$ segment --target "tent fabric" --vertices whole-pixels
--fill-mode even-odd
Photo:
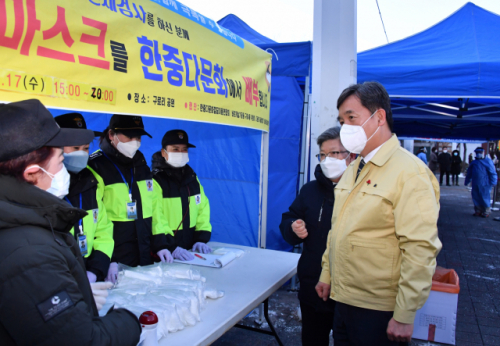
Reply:
[[[383,75],[383,82],[390,95],[423,96],[455,96],[462,97],[471,96],[478,98],[489,96],[500,98],[500,85],[498,77],[500,66],[500,16],[479,7],[469,2],[456,12],[436,25],[418,34],[382,47],[363,52],[358,54],[358,82],[376,79]]]
[[[500,81],[498,72],[500,68],[500,16],[479,7],[472,3],[468,3],[455,13],[427,30],[402,40],[358,54],[358,83],[376,80],[384,85],[391,97],[395,125],[394,130],[399,136],[489,140],[500,138],[500,106]]]
[[[251,43],[259,46],[264,49],[270,47],[278,52],[279,62],[273,53],[272,69],[270,123],[268,187],[267,236],[266,248],[280,250],[290,250],[291,246],[283,240],[279,228],[282,213],[286,211],[297,195],[297,185],[299,177],[300,153],[300,134],[302,118],[303,102],[304,96],[294,76],[305,73],[306,56],[310,56],[311,48],[309,42],[292,44],[279,44],[255,31],[235,15],[228,15],[219,21],[218,24],[243,38]],[[292,66],[294,63],[301,64],[296,67]],[[298,52],[294,58],[294,51]]]
[[[182,129],[187,132],[191,143],[197,147],[189,150],[189,165],[195,170],[209,200],[211,209],[212,240],[227,243],[258,247],[260,182],[261,131],[256,130],[216,124],[147,117],[143,117],[145,128],[154,138],[143,136],[140,150],[144,155],[150,167],[152,154],[161,149],[161,140],[165,132],[172,129]],[[82,112],[89,129],[101,131],[107,127],[112,114]],[[54,117],[67,112],[59,109],[50,109]],[[96,139],[90,148],[91,152],[100,149]]]
[[[258,47],[269,52],[273,55],[272,66],[272,76],[290,76],[301,77],[309,75],[309,69],[312,57],[312,51],[311,42],[308,41],[304,42],[285,43],[267,44],[257,44]]]

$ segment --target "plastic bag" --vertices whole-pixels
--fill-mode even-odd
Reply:
[[[192,267],[184,264],[172,263],[161,263],[160,266],[163,272],[163,277],[168,277],[176,279],[183,279],[196,280],[205,282],[206,278],[202,277],[200,271],[192,269]]]
[[[201,321],[200,313],[201,311],[201,306],[200,302],[198,298],[194,292],[177,290],[167,289],[158,289],[150,291],[150,294],[156,295],[164,297],[168,299],[176,300],[180,300],[190,305],[190,311],[195,317],[197,321]]]

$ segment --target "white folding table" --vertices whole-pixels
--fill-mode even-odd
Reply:
[[[266,319],[268,319],[267,310],[269,296],[277,290],[296,273],[299,258],[299,254],[262,249],[212,242],[208,244],[213,247],[231,247],[245,250],[245,254],[241,257],[236,259],[223,268],[195,267],[207,279],[206,286],[225,291],[225,296],[216,300],[208,299],[205,308],[201,313],[202,322],[175,333],[170,333],[159,342],[160,346],[210,345],[260,304],[264,302]],[[272,331],[265,334],[274,335],[280,344],[279,338],[269,320],[267,321]],[[244,329],[252,329],[248,327]]]

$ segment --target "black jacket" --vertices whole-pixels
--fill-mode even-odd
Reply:
[[[167,248],[166,238],[165,234],[152,236],[152,217],[143,218],[142,201],[140,191],[137,182],[147,180],[152,180],[152,174],[142,153],[138,150],[132,159],[126,157],[119,152],[105,139],[101,144],[101,150],[108,156],[106,157],[100,150],[90,155],[89,165],[103,180],[105,186],[124,183],[122,177],[115,166],[119,168],[129,187],[131,180],[131,170],[133,174],[132,198],[137,202],[137,219],[129,221],[117,221],[113,220],[108,211],[108,217],[113,221],[114,227],[113,237],[115,242],[112,262],[119,262],[129,266],[146,265],[154,263],[152,255],[162,249]],[[119,201],[117,200],[110,203],[116,203],[117,207],[126,209],[127,200]]]
[[[136,345],[139,339],[141,328],[136,317],[125,309],[112,310],[106,317],[99,317],[88,280],[80,251],[69,231],[78,219],[86,215],[85,211],[71,207],[65,202],[36,187],[13,178],[0,175],[0,289],[0,345]]]
[[[97,186],[97,181],[91,171],[85,168],[77,174],[73,173],[70,173],[71,178],[70,183],[69,194],[65,197],[74,207],[79,208],[80,204],[80,194],[82,197],[82,210],[89,210],[96,209],[98,208],[96,196]],[[104,281],[107,274],[110,263],[110,258],[103,252],[94,249],[90,255],[90,256],[83,258],[87,272],[90,271],[96,275],[98,281]],[[78,220],[74,226],[74,230],[78,230]],[[78,232],[74,232],[75,240],[78,240]]]
[[[184,219],[181,230],[175,232],[179,225],[170,225],[175,234],[173,242],[169,241],[171,245],[169,249],[171,252],[178,246],[189,250],[197,242],[207,243],[211,237],[211,230],[196,230],[196,227],[190,227],[191,219],[188,196],[195,196],[200,194],[201,189],[196,174],[192,168],[188,165],[181,168],[176,168],[166,163],[160,152],[156,152],[152,158],[152,165],[154,178],[163,190],[163,198],[173,198],[180,197],[182,208],[182,215]],[[169,234],[167,237],[171,237]]]
[[[457,174],[457,175],[461,173],[461,165],[462,161],[459,154],[457,156],[453,155],[451,161],[451,173],[453,174]]]
[[[443,171],[450,171],[451,169],[451,165],[452,159],[450,153],[446,153],[442,152],[438,157],[438,162],[440,166],[440,170]]]
[[[315,170],[315,174],[316,180],[309,182],[302,187],[298,196],[289,208],[289,212],[283,213],[280,226],[280,230],[283,237],[290,245],[295,245],[303,243],[303,251],[299,261],[297,272],[300,281],[299,300],[302,302],[315,307],[319,311],[326,311],[333,312],[334,306],[333,300],[329,299],[325,302],[319,298],[315,290],[315,287],[319,280],[322,268],[321,265],[322,256],[326,249],[328,234],[331,228],[331,220],[333,211],[334,199],[334,184],[330,179],[326,178],[318,164]],[[304,220],[308,235],[305,239],[300,239],[293,231],[291,225],[297,219]]]

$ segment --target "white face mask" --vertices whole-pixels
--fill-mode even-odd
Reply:
[[[122,142],[121,143],[115,133],[116,140],[117,138],[118,143],[116,146],[117,150],[123,154],[125,156],[129,158],[133,158],[140,147],[141,146],[141,142],[134,140],[127,142]]]
[[[483,158],[483,154],[481,153],[476,153],[476,158],[478,159],[482,159]]]
[[[83,151],[77,151],[69,153],[63,153],[64,158],[63,162],[68,171],[74,173],[78,173],[84,169],[87,166],[89,155],[87,152],[82,150]]]
[[[357,125],[350,125],[346,124],[342,125],[340,133],[341,142],[348,152],[349,151],[351,153],[360,154],[365,147],[367,142],[377,133],[380,127],[373,133],[371,137],[367,139],[367,137],[363,127],[377,112],[377,109],[361,126]]]
[[[181,168],[179,167],[184,167],[189,161],[188,153],[172,152],[168,152],[164,149],[163,149],[168,156],[168,159],[165,159],[167,163],[174,167]]]
[[[448,153],[446,152],[449,150],[445,149],[443,151],[444,153]]]
[[[69,193],[70,180],[70,176],[64,165],[58,173],[54,174],[48,172],[44,169],[37,165],[27,167],[25,171],[33,167],[37,167],[47,174],[52,180],[51,185],[47,191],[48,192],[61,199],[65,197]]]
[[[324,160],[320,162],[320,166],[324,175],[328,178],[331,179],[337,179],[343,174],[347,167],[347,164],[346,159],[341,160],[336,158],[326,157],[325,160]]]

